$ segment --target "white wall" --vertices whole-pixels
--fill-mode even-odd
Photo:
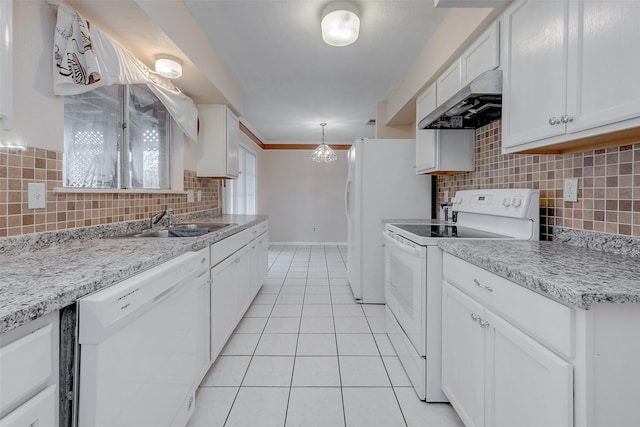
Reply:
[[[303,150],[261,150],[258,159],[258,213],[269,215],[269,237],[271,242],[347,242],[347,222],[344,206],[344,191],[347,175],[347,151],[338,151],[338,160],[328,164],[313,163],[308,157],[311,151]]]
[[[53,57],[53,38],[56,16],[56,9],[47,5],[45,1],[14,1],[13,20],[13,34],[14,38],[13,55],[13,130],[24,139],[28,146],[59,151],[63,150],[64,118],[63,98],[54,96],[52,71]]]

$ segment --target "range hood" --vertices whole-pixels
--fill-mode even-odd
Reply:
[[[502,70],[493,70],[485,72],[479,76],[428,115],[421,119],[418,125],[418,129],[474,129],[480,127],[501,117],[502,104]]]

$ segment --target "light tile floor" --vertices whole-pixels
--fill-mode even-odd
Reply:
[[[449,404],[427,404],[418,399],[384,330],[384,305],[356,305],[346,278],[346,247],[317,246],[271,246],[269,252],[269,273],[263,287],[199,388],[196,401],[196,410],[187,427],[267,427],[271,426],[338,427],[399,427],[403,426],[444,427],[464,425]]]

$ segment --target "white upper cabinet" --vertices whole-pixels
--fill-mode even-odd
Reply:
[[[197,176],[202,177],[237,178],[239,171],[238,149],[239,145],[239,120],[227,106],[217,105],[198,105],[199,121]]]
[[[484,72],[498,68],[500,64],[499,45],[499,32],[500,24],[497,20],[469,46],[460,57],[443,72],[436,80],[436,106],[440,106],[463,87]]]
[[[436,79],[436,106],[440,106],[442,104],[462,88],[462,83],[461,62],[459,58],[454,62]]]
[[[416,173],[420,174],[454,172],[471,171],[475,170],[475,130],[422,130],[416,129]],[[418,96],[416,107],[416,124],[427,114],[436,108],[436,84],[432,84],[425,92]]]
[[[462,87],[466,86],[470,82],[484,72],[496,69],[500,64],[500,46],[499,39],[500,22],[496,21],[483,33],[479,36],[467,50],[461,55],[460,62]]]
[[[6,129],[10,127],[10,122],[12,114],[12,33],[12,0],[0,0],[0,129]]]
[[[503,152],[558,152],[596,146],[600,143],[611,143],[626,136],[630,129],[640,125],[640,56],[622,48],[626,42],[640,39],[640,2],[628,1],[572,1],[542,2],[529,0],[516,2],[504,13],[503,64]]]

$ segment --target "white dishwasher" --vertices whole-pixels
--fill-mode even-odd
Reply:
[[[80,352],[79,363],[78,426],[111,427],[184,427],[194,409],[194,394],[200,374],[208,358],[204,329],[208,321],[205,307],[209,260],[207,252],[185,254],[79,300],[78,341]]]

